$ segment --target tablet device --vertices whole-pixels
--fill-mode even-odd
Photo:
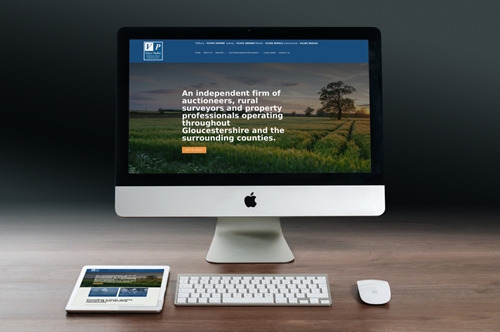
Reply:
[[[66,312],[115,312],[157,313],[162,310],[170,270],[169,266],[133,266],[101,265],[95,266],[89,265],[83,267],[76,283],[73,291],[66,307]]]

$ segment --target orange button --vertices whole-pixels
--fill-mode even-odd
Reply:
[[[207,152],[207,148],[205,147],[198,147],[191,146],[187,147],[182,147],[182,154],[206,154]]]

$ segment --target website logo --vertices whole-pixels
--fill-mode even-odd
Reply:
[[[157,41],[147,41],[145,42],[144,43],[144,55],[143,60],[146,61],[162,61],[163,59],[163,42]]]

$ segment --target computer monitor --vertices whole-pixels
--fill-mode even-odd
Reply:
[[[383,164],[381,62],[381,43],[379,30],[375,28],[284,28],[268,27],[180,28],[121,28],[118,33],[118,66],[115,209],[118,215],[126,217],[218,217],[215,234],[206,259],[215,263],[278,263],[294,261],[294,257],[281,231],[280,217],[311,216],[377,216],[385,211]]]

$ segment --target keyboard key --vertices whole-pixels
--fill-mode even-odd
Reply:
[[[222,303],[229,304],[253,304],[264,303],[262,304],[270,303],[274,303],[274,299],[270,298],[244,298],[246,299],[240,298],[223,298],[223,299]]]
[[[320,293],[310,293],[306,294],[308,296],[306,297],[313,298],[327,298],[329,297],[328,294]]]

